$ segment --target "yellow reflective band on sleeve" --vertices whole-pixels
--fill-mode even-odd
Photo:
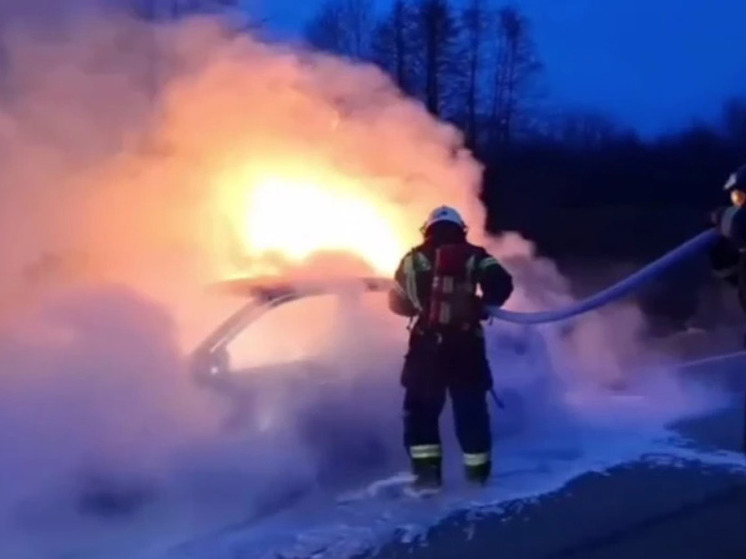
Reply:
[[[428,271],[432,268],[430,262],[427,257],[423,254],[419,252],[415,254],[415,261],[414,266],[417,271]]]
[[[413,256],[410,254],[405,257],[403,267],[406,285],[406,295],[418,311],[422,311],[422,306],[418,298],[416,279],[416,273]]]
[[[479,270],[483,270],[489,267],[499,265],[499,263],[494,257],[488,256],[481,260],[479,264]]]
[[[442,452],[441,445],[433,444],[428,445],[415,445],[410,448],[410,454],[411,458],[416,459],[439,458],[442,456]]]
[[[478,453],[470,454],[466,453],[464,456],[464,464],[467,466],[480,466],[486,464],[490,461],[490,453]]]

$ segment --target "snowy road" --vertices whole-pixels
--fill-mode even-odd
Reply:
[[[661,432],[658,436],[613,434],[607,432],[586,432],[573,441],[508,441],[500,447],[501,458],[492,488],[479,492],[463,487],[454,473],[449,480],[449,489],[436,499],[420,502],[409,501],[383,489],[375,496],[349,506],[310,499],[302,506],[229,532],[197,539],[176,548],[164,556],[173,559],[296,557],[335,558],[355,555],[388,544],[386,558],[393,548],[408,556],[429,542],[428,531],[437,526],[460,525],[460,530],[448,529],[451,553],[457,550],[459,541],[469,541],[469,530],[475,530],[481,519],[488,523],[497,524],[515,516],[523,509],[538,508],[570,484],[593,473],[611,477],[606,483],[614,487],[615,468],[623,466],[637,470],[674,470],[682,474],[702,468],[728,476],[746,473],[746,464],[738,452],[691,449],[691,442],[672,432]],[[633,482],[623,481],[630,504],[650,489],[650,483],[641,477]],[[587,516],[581,521],[592,534],[608,527],[588,528],[596,519]],[[688,495],[673,494],[662,496],[659,501],[677,502]],[[431,557],[432,549],[428,548],[421,557]],[[656,490],[666,493],[664,487],[659,484]],[[611,494],[605,487],[603,495]]]
[[[491,487],[480,492],[469,488],[461,481],[458,459],[451,454],[446,476],[447,491],[435,499],[419,502],[402,498],[382,484],[368,487],[368,497],[350,504],[333,500],[329,495],[313,495],[294,508],[225,532],[194,538],[161,555],[170,559],[297,557],[331,558],[348,557],[365,552],[372,554],[383,545],[388,558],[395,550],[408,557],[430,541],[429,530],[448,533],[445,557],[465,551],[458,542],[467,543],[482,518],[487,527],[504,524],[522,510],[539,509],[579,483],[582,488],[587,479],[603,481],[602,495],[613,495],[618,505],[604,509],[614,511],[610,518],[599,517],[581,496],[576,504],[570,496],[564,512],[554,507],[554,524],[579,507],[583,516],[578,519],[589,539],[639,516],[676,507],[709,492],[717,492],[746,472],[746,465],[739,446],[742,439],[742,355],[727,359],[708,361],[686,369],[684,378],[730,388],[732,392],[721,408],[684,420],[657,424],[646,416],[654,408],[664,406],[649,394],[609,394],[599,402],[594,394],[592,407],[581,406],[585,414],[541,424],[538,428],[503,439],[497,446],[497,470]],[[570,544],[561,538],[541,552],[547,553]],[[492,556],[489,548],[468,549],[476,556]],[[681,480],[671,488],[660,480]],[[509,556],[521,556],[519,544]],[[644,499],[651,494],[657,495],[651,504]],[[496,417],[495,429],[500,430],[500,416]],[[511,532],[502,532],[501,537],[511,539]],[[429,548],[421,556],[430,557],[433,549]],[[569,534],[581,538],[570,529]]]
[[[149,499],[129,513],[94,516],[60,512],[53,499],[16,515],[17,527],[0,544],[0,556],[9,559],[238,559],[292,558],[339,559],[386,549],[386,554],[413,553],[439,533],[443,549],[470,549],[473,534],[503,524],[510,526],[524,512],[550,510],[557,520],[579,507],[586,538],[630,521],[653,487],[660,489],[655,506],[672,507],[683,498],[681,487],[700,493],[745,472],[746,465],[738,449],[742,416],[742,357],[703,364],[672,380],[641,387],[640,392],[578,392],[568,395],[562,407],[523,429],[507,430],[506,416],[496,413],[493,419],[497,434],[495,479],[486,490],[477,491],[464,484],[447,412],[443,419],[446,450],[446,490],[436,498],[420,502],[404,498],[382,481],[394,479],[405,467],[403,452],[398,463],[376,470],[380,475],[317,485],[301,477],[273,486],[274,463],[266,462],[249,452],[237,456],[209,453],[209,467],[198,474],[186,471],[171,475]],[[573,502],[574,487],[589,479],[602,482],[601,495],[615,494],[616,512],[604,519],[588,512],[585,498]],[[705,401],[719,406],[703,406],[692,418],[681,412],[682,406]],[[676,488],[667,488],[642,474],[653,471],[653,479],[683,479]],[[721,401],[710,394],[714,386],[730,388],[730,395]],[[517,527],[499,534],[508,540],[526,540]],[[567,500],[565,510],[549,505],[559,498]],[[559,539],[552,544],[557,550],[572,543]],[[484,554],[491,544],[489,539],[479,543]],[[306,463],[291,463],[294,470],[303,471]],[[248,464],[255,476],[242,477]],[[545,530],[546,519],[537,522],[537,530]],[[717,473],[700,476],[699,470]]]

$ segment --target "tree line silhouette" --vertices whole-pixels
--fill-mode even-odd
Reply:
[[[734,168],[746,161],[746,97],[724,100],[720,122],[698,124],[652,139],[642,139],[634,130],[597,111],[556,108],[544,79],[544,68],[529,19],[517,7],[496,5],[497,0],[391,0],[382,13],[374,0],[326,0],[306,24],[305,39],[314,48],[381,67],[406,94],[421,101],[434,116],[454,124],[463,132],[466,144],[484,165],[483,198],[488,210],[487,227],[490,231],[517,230],[538,243],[540,251],[559,259],[649,259],[707,226],[707,214],[715,206],[728,202],[720,187]],[[168,20],[240,7],[240,0],[127,0],[135,17],[151,20]],[[245,29],[260,33],[268,22],[251,18]]]
[[[421,101],[431,114],[460,128],[468,146],[484,166],[483,199],[487,208],[487,229],[493,232],[518,231],[536,243],[539,253],[554,258],[562,271],[581,278],[591,262],[597,272],[607,267],[607,275],[596,273],[594,288],[600,287],[630,271],[618,269],[618,262],[636,265],[659,256],[710,225],[708,215],[714,207],[729,203],[722,187],[729,173],[746,161],[746,96],[724,99],[720,119],[711,123],[698,122],[652,139],[644,139],[634,130],[600,112],[570,108],[558,109],[545,82],[544,67],[528,18],[517,7],[496,5],[493,0],[391,0],[383,12],[377,11],[375,0],[326,0],[307,23],[304,39],[314,48],[380,67],[408,95]],[[649,314],[681,325],[697,310],[699,289],[706,285],[714,286],[703,254],[649,288],[637,299]],[[151,20],[173,19],[240,6],[239,0],[130,0],[135,16]],[[251,19],[246,29],[262,34],[269,22]]]
[[[464,131],[470,148],[506,146],[532,128],[530,107],[539,90],[542,66],[525,17],[517,9],[506,7],[495,10],[489,8],[485,0],[471,0],[465,8],[457,10],[446,0],[394,0],[389,13],[376,18],[372,0],[328,0],[306,27],[306,39],[316,48],[354,59],[374,63],[389,73],[405,93],[421,100],[432,114],[459,126]]]
[[[746,98],[725,100],[720,122],[712,124],[696,123],[682,130],[653,139],[642,139],[634,130],[596,112],[550,108],[543,66],[528,18],[514,6],[495,6],[487,0],[471,0],[458,4],[445,0],[395,0],[383,14],[376,13],[373,0],[327,0],[307,24],[305,38],[315,48],[379,66],[386,71],[405,93],[420,100],[432,114],[461,128],[467,144],[485,166],[483,198],[488,209],[488,228],[493,231],[517,229],[538,242],[541,251],[556,257],[606,259],[646,259],[662,252],[707,226],[708,210],[727,201],[721,187],[730,172],[746,159]]]

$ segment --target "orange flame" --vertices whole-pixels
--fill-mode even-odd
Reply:
[[[324,253],[340,253],[352,256],[366,263],[376,274],[391,275],[412,240],[412,223],[399,224],[400,209],[392,202],[376,196],[373,188],[333,170],[317,167],[301,170],[283,169],[279,166],[275,169],[251,170],[240,177],[233,175],[230,180],[227,210],[248,256],[255,260],[279,255],[291,265],[302,265],[315,256]]]

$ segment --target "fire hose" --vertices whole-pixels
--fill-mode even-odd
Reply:
[[[550,311],[534,312],[519,312],[509,311],[496,307],[488,307],[489,315],[497,319],[514,323],[532,325],[551,323],[566,320],[599,308],[624,297],[644,286],[648,282],[658,277],[682,261],[705,249],[717,240],[719,233],[714,229],[710,229],[696,236],[665,255],[619,282],[605,289],[590,297],[565,308]]]
[[[489,315],[498,320],[527,325],[537,325],[567,320],[599,308],[634,292],[682,261],[705,249],[717,240],[719,235],[718,230],[710,229],[700,234],[614,285],[588,298],[561,309],[537,312],[515,312],[496,307],[487,307]],[[298,284],[290,280],[282,281],[256,282],[252,280],[229,280],[215,285],[221,291],[251,298],[248,303],[225,321],[193,351],[194,357],[208,357],[223,348],[250,323],[256,320],[269,310],[304,297],[334,292],[335,286],[326,282]],[[339,287],[344,289],[347,284],[357,285],[360,281],[365,292],[387,292],[393,285],[393,280],[379,277],[353,279],[350,283],[341,282]]]
[[[713,228],[701,233],[660,258],[617,283],[588,298],[562,309],[549,311],[526,313],[509,311],[494,307],[488,309],[490,315],[494,318],[518,324],[535,325],[563,321],[591,311],[624,297],[644,286],[648,282],[660,276],[676,265],[710,246],[719,238],[720,232]],[[744,407],[744,431],[742,445],[743,452],[746,453],[746,401]],[[504,409],[505,405],[493,389],[491,395],[499,409]]]
[[[248,325],[270,310],[307,296],[329,293],[334,288],[323,281],[317,285],[310,283],[301,287],[291,281],[283,282],[272,281],[263,283],[249,280],[224,281],[216,286],[222,291],[249,297],[253,299],[225,321],[193,351],[191,359],[196,378],[214,382],[217,377],[212,373],[225,367],[225,346]],[[714,228],[703,232],[624,279],[592,296],[564,308],[537,312],[515,312],[496,307],[487,307],[489,315],[496,319],[523,325],[539,325],[567,320],[597,309],[631,294],[685,260],[706,249],[719,238],[720,233]],[[393,284],[393,280],[379,277],[357,278],[352,284],[361,282],[365,292],[387,292]],[[505,406],[493,389],[492,397],[499,408],[504,410]],[[743,445],[746,451],[746,438]],[[340,288],[346,285],[343,281]]]
[[[587,298],[565,308],[550,311],[532,312],[518,312],[505,310],[498,307],[488,307],[489,314],[494,318],[517,324],[534,325],[563,321],[586,313],[604,306],[614,301],[622,298],[639,289],[652,280],[660,276],[671,268],[684,260],[705,249],[717,240],[719,233],[713,228],[698,235],[641,269],[619,282]],[[505,405],[492,388],[491,395],[498,408],[504,409]]]

